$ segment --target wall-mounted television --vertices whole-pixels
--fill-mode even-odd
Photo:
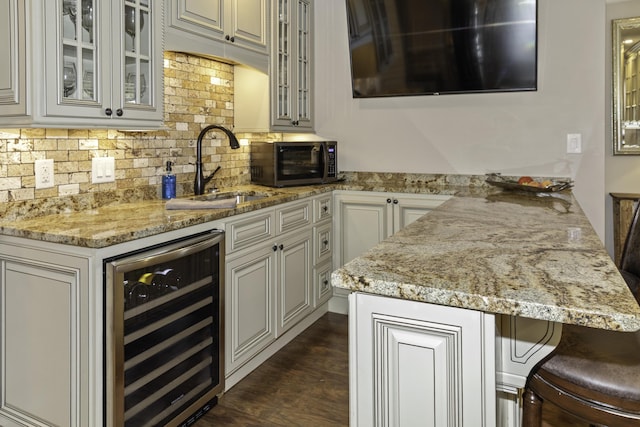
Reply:
[[[468,93],[531,91],[537,90],[537,0],[346,0],[348,17],[353,96],[357,98],[415,95],[434,95]]]

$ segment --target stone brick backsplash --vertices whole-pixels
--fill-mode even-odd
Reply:
[[[166,52],[164,57],[165,129],[156,131],[130,132],[102,129],[57,129],[29,128],[0,130],[0,202],[21,202],[33,206],[50,198],[75,197],[93,193],[93,199],[108,199],[121,193],[134,191],[152,197],[161,197],[161,179],[168,159],[174,162],[173,170],[176,175],[178,196],[192,193],[196,154],[196,139],[201,129],[210,124],[219,124],[233,130],[234,116],[234,69],[232,65],[205,58],[174,52]],[[203,159],[205,175],[221,166],[213,183],[219,187],[249,183],[249,146],[242,146],[237,150],[232,150],[224,133],[211,130],[203,141]],[[110,183],[91,184],[91,170],[92,158],[97,156],[111,156],[115,158],[115,181]],[[35,190],[34,162],[38,159],[54,159],[54,187]],[[239,139],[279,140],[283,135],[276,133],[246,134],[236,133]],[[110,197],[96,197],[96,193],[105,193]]]

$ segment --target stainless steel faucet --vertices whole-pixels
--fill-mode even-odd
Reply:
[[[224,132],[229,139],[230,147],[233,149],[238,149],[240,145],[235,135],[228,129],[220,125],[210,125],[202,129],[197,139],[196,168],[194,187],[194,191],[195,195],[201,195],[204,193],[204,189],[206,185],[220,168],[219,166],[212,174],[205,178],[203,174],[202,161],[202,140],[207,132],[213,129],[218,129]]]

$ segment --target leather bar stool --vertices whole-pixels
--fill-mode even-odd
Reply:
[[[640,332],[627,333],[595,329],[571,325],[563,325],[562,337],[556,350],[536,367],[529,376],[523,398],[523,427],[540,427],[542,422],[542,403],[547,402],[593,425],[605,425],[611,427],[640,426]],[[640,302],[640,221],[640,209],[636,209],[621,258],[621,273],[636,298]]]

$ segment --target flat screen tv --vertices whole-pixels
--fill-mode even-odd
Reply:
[[[381,97],[408,95],[435,95],[467,93],[537,91],[537,0],[346,0],[348,21],[353,93],[354,98]]]

